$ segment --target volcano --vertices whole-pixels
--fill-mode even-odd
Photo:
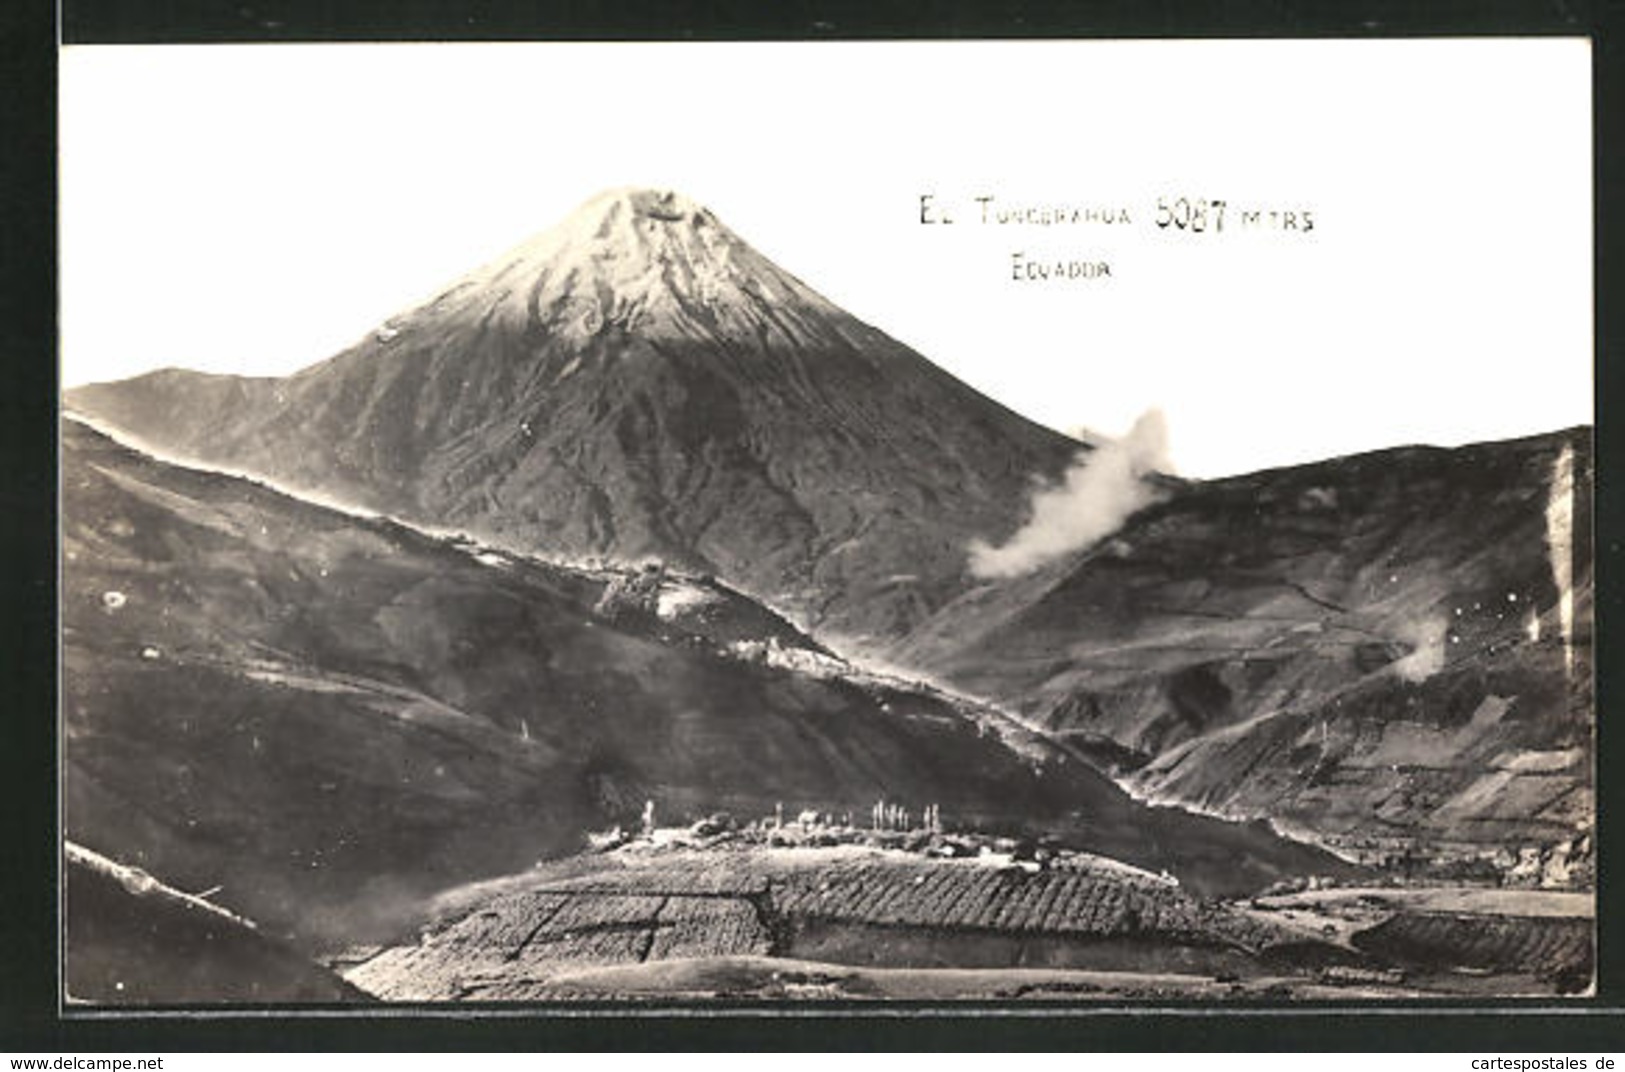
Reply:
[[[1003,538],[1019,521],[1033,476],[1054,476],[1087,447],[1020,417],[956,380],[906,346],[844,312],[746,244],[706,209],[674,193],[623,189],[589,200],[563,223],[460,279],[427,303],[389,320],[351,349],[285,379],[246,378],[170,370],[69,392],[69,403],[142,442],[187,459],[236,468],[407,520],[457,529],[517,550],[637,561],[649,557],[724,577],[830,637],[852,644],[896,639],[965,589],[964,547],[971,537]]]

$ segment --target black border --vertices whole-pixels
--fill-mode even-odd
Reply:
[[[1287,0],[1251,0],[1206,5],[1188,0],[1081,2],[1058,0],[922,0],[916,4],[894,0],[785,0],[770,5],[739,0],[678,3],[588,1],[544,6],[508,0],[464,0],[455,4],[436,4],[431,0],[362,0],[346,4],[275,0],[64,0],[62,28],[65,43],[417,40],[701,40],[1101,37],[1397,36],[1476,33],[1584,35],[1589,31],[1589,5],[1525,0],[1457,0],[1424,4],[1379,0],[1329,4]]]
[[[195,1018],[60,1018],[56,1006],[56,277],[55,75],[58,14],[35,0],[0,3],[0,100],[10,137],[0,162],[7,227],[0,249],[0,357],[8,376],[0,395],[0,432],[10,466],[0,485],[7,620],[3,644],[15,701],[1,706],[0,783],[6,787],[0,841],[0,1052],[324,1050],[1051,1049],[1405,1050],[1493,1052],[1537,1048],[1568,1054],[1620,1049],[1625,1035],[1625,929],[1605,908],[1620,902],[1622,779],[1611,778],[1625,732],[1611,732],[1606,715],[1620,690],[1620,660],[1610,623],[1621,609],[1622,492],[1611,462],[1625,457],[1625,436],[1613,413],[1624,373],[1616,297],[1621,291],[1617,208],[1625,191],[1618,135],[1625,1],[1506,0],[1419,5],[1390,0],[1325,5],[1263,0],[1204,5],[1170,0],[1097,4],[1049,2],[819,3],[610,3],[584,0],[541,10],[520,0],[322,2],[318,0],[63,0],[59,36],[67,44],[405,40],[720,40],[1072,37],[1361,37],[1585,35],[1593,42],[1597,331],[1597,551],[1601,997],[1545,1013],[1514,1001],[1475,1011],[1458,1007],[1264,1010],[1212,1005],[1188,1012],[1007,1010],[1001,1015],[787,1011],[774,1015],[602,1015],[463,1017],[440,1010],[315,1017],[287,1011]]]
[[[5,614],[1,640],[8,694],[0,724],[0,785],[5,789],[0,814],[0,980],[0,1051],[20,1045],[22,1037],[43,1038],[45,1002],[54,1006],[57,849],[55,774],[56,548],[56,198],[54,13],[44,3],[0,8],[0,108],[7,148],[0,152],[0,205],[4,205],[4,233],[0,235],[0,362],[6,388],[0,390],[0,448],[7,466],[0,486],[0,560],[5,562],[0,598]]]

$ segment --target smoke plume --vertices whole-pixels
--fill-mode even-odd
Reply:
[[[1021,576],[1065,555],[1087,547],[1118,529],[1128,517],[1154,500],[1157,492],[1141,478],[1153,470],[1168,470],[1166,422],[1161,411],[1153,408],[1141,416],[1124,438],[1109,441],[1079,459],[1058,482],[1039,487],[1032,496],[1030,520],[1002,546],[994,547],[982,540],[971,541],[969,567],[974,576],[985,579]]]
[[[1573,538],[1574,518],[1573,504],[1575,484],[1572,448],[1565,444],[1555,464],[1546,514],[1548,546],[1555,585],[1558,593],[1559,624],[1564,646],[1566,667],[1569,673],[1573,672],[1574,576]]]

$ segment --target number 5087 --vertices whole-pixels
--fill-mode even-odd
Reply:
[[[1158,227],[1164,229],[1172,227],[1178,230],[1199,233],[1209,231],[1222,232],[1226,202],[1222,200],[1207,200],[1181,197],[1170,201],[1165,198],[1158,198],[1155,222]]]

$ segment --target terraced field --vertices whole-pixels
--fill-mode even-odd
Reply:
[[[1169,888],[1115,881],[1085,872],[1029,874],[1018,869],[998,869],[968,865],[912,868],[888,864],[865,863],[826,872],[794,875],[775,888],[774,904],[789,915],[890,925],[937,926],[1033,932],[1114,935],[1146,931],[1195,936],[1207,933],[1197,903]]]
[[[1356,947],[1387,962],[1426,971],[1445,963],[1465,972],[1528,976],[1551,980],[1560,992],[1577,992],[1589,986],[1594,962],[1594,924],[1590,919],[1554,917],[1502,917],[1468,914],[1436,913],[1402,913],[1354,937]]]
[[[388,950],[347,972],[349,980],[377,995],[398,999],[522,1000],[546,995],[550,978],[585,967],[693,958],[810,954],[857,962],[880,948],[895,962],[931,966],[948,962],[1116,966],[1125,960],[1226,969],[1296,935],[1213,904],[1201,903],[1172,884],[1118,867],[1081,864],[1043,871],[843,847],[838,849],[617,853],[540,868],[517,880],[525,888],[507,890],[459,912],[415,943]]]
[[[738,840],[701,847],[638,842],[611,852],[562,860],[446,898],[439,921],[411,942],[387,950],[344,972],[350,983],[385,999],[527,1001],[642,991],[650,976],[620,970],[648,966],[658,975],[742,980],[733,996],[814,994],[766,966],[802,962],[829,965],[831,972],[946,971],[936,982],[854,982],[836,997],[864,997],[864,987],[949,987],[958,972],[967,987],[1003,972],[1038,972],[1035,994],[1076,986],[1109,997],[1116,978],[1132,991],[1154,975],[1167,993],[1384,996],[1474,992],[1485,985],[1523,993],[1577,993],[1591,983],[1593,922],[1578,896],[1461,889],[1330,890],[1240,903],[1201,900],[1169,880],[1087,854],[1066,855],[1041,868],[997,855],[952,859],[857,844],[817,847],[772,847]],[[1440,911],[1435,905],[1476,906],[1484,911]]]
[[[728,857],[701,853],[671,858],[667,867],[624,868],[613,855],[597,859],[600,869],[577,874],[569,861],[526,876],[528,888],[498,894],[467,914],[454,913],[444,925],[415,944],[386,950],[347,973],[364,989],[393,998],[507,1000],[527,998],[559,969],[671,959],[767,954],[774,946],[768,912],[766,875],[727,867]]]

